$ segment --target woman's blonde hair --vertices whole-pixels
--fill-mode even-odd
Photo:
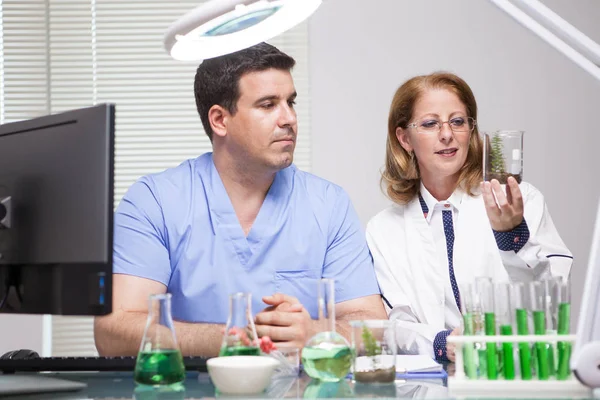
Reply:
[[[388,133],[386,147],[386,156],[385,169],[382,175],[381,182],[385,186],[388,197],[393,201],[400,204],[405,204],[411,201],[418,193],[420,185],[420,174],[417,161],[413,153],[408,153],[400,144],[396,135],[396,128],[407,129],[407,125],[413,117],[414,106],[424,92],[430,89],[445,89],[455,93],[466,108],[467,116],[477,120],[477,105],[472,90],[464,80],[454,74],[442,72],[437,72],[432,74],[414,77],[407,81],[398,88],[393,98],[388,119]],[[458,183],[469,195],[474,195],[473,190],[480,184],[482,177],[482,143],[478,130],[476,123],[470,137],[469,146],[466,160],[460,172]]]

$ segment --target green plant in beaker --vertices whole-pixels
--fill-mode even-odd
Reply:
[[[185,369],[181,352],[178,346],[171,313],[171,294],[155,294],[149,297],[149,311],[143,338],[137,358],[134,373],[134,380],[137,384],[153,386],[172,385],[182,383],[185,378]]]
[[[483,177],[484,181],[490,181],[495,178],[502,184],[506,184],[508,178],[512,176],[519,184],[522,180],[523,168],[523,141],[524,131],[517,131],[502,130],[494,132],[483,132]]]
[[[396,378],[396,359],[397,347],[395,339],[396,320],[355,320],[349,322],[352,329],[352,348],[354,357],[353,366],[353,377],[356,382],[381,384],[384,383],[393,383]]]

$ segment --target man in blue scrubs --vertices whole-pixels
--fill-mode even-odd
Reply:
[[[296,62],[273,46],[263,43],[236,53],[204,61],[198,68],[194,85],[197,108],[204,128],[213,145],[213,151],[163,172],[143,177],[131,187],[115,213],[114,243],[113,314],[95,320],[96,345],[102,355],[136,354],[143,335],[150,293],[172,293],[172,311],[179,343],[184,354],[216,355],[221,343],[223,326],[229,314],[229,295],[238,292],[252,292],[252,310],[259,336],[269,336],[281,347],[301,347],[318,329],[316,322],[316,280],[322,277],[335,279],[337,327],[349,339],[348,321],[352,319],[386,319],[369,251],[357,216],[346,193],[338,186],[298,169],[292,164],[297,132],[295,104],[296,92],[290,71]]]

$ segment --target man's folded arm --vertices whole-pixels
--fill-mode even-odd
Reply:
[[[122,274],[114,274],[113,279],[113,313],[105,316],[95,318],[94,331],[95,343],[100,356],[136,356],[139,350],[147,321],[149,304],[148,299],[151,294],[161,294],[166,292],[166,288],[162,283],[148,279]],[[197,323],[188,323],[175,321],[174,324],[178,343],[183,355],[208,356],[216,356],[219,351],[223,335],[222,330],[225,325]]]

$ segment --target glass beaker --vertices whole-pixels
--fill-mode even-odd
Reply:
[[[358,382],[367,383],[391,383],[395,381],[396,375],[396,359],[397,347],[395,337],[396,324],[395,320],[357,320],[349,322],[352,329],[352,348],[354,353],[353,372],[354,380]]]
[[[323,331],[318,333],[308,340],[302,351],[302,362],[306,373],[312,378],[327,382],[336,382],[344,379],[350,370],[352,361],[352,353],[348,341],[341,335],[336,332],[335,323],[335,312],[334,283],[334,279],[320,279],[318,282],[318,315]]]
[[[230,310],[220,351],[219,356],[249,355],[256,356],[261,355],[261,351],[257,339],[257,334],[252,315],[251,298],[251,293],[239,292],[229,295]]]
[[[524,131],[501,130],[493,132],[483,132],[483,177],[484,181],[498,180],[500,184],[506,184],[508,177],[513,176],[519,184],[521,183],[523,175],[523,141]]]
[[[137,358],[134,374],[134,381],[139,384],[152,386],[171,385],[183,382],[185,378],[185,369],[181,352],[178,346],[171,313],[171,294],[157,294],[149,296],[149,312],[143,338]]]

